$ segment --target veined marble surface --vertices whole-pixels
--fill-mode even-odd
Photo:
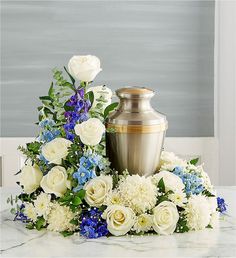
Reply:
[[[12,222],[13,217],[9,212],[9,207],[6,203],[6,197],[17,191],[14,189],[1,189],[1,257],[98,257],[236,257],[236,187],[217,187],[218,195],[224,198],[228,205],[228,212],[224,219],[220,221],[219,228],[214,230],[208,229],[200,231],[181,234],[174,234],[170,236],[160,236],[154,235],[139,237],[133,237],[129,236],[123,237],[113,237],[88,240],[79,236],[73,236],[65,238],[59,234],[43,230],[39,232],[35,230],[29,230],[25,229],[24,225],[19,222]]]

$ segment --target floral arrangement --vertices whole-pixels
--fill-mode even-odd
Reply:
[[[197,166],[197,159],[188,162],[179,158],[174,153],[162,152],[159,172],[149,177],[130,175],[127,170],[120,174],[110,168],[110,164],[105,154],[105,130],[104,122],[109,113],[116,107],[118,103],[111,103],[112,91],[105,86],[89,87],[96,76],[101,70],[100,61],[96,56],[75,56],[70,59],[68,67],[64,69],[69,81],[64,76],[62,71],[54,69],[53,74],[54,81],[49,88],[48,95],[40,97],[42,104],[38,109],[39,113],[39,135],[34,141],[18,148],[26,157],[25,165],[17,174],[19,178],[18,184],[22,187],[22,193],[14,198],[10,197],[7,201],[12,204],[16,203],[16,208],[12,208],[15,218],[26,224],[26,228],[40,230],[44,228],[58,232],[65,236],[77,233],[88,238],[95,238],[112,235],[117,236],[132,234],[156,233],[160,235],[168,235],[174,232],[182,233],[191,230],[199,230],[217,226],[219,214],[225,212],[226,204],[222,198],[216,197],[216,193],[207,174],[201,166]],[[76,87],[76,79],[80,82]]]

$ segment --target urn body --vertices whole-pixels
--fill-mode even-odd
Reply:
[[[155,95],[154,91],[147,88],[131,87],[126,87],[117,90],[116,93],[120,100],[117,110],[111,113],[106,121],[107,132],[106,133],[106,149],[107,155],[111,163],[111,167],[115,169],[120,173],[127,169],[130,174],[136,174],[148,176],[154,174],[158,169],[160,158],[165,136],[165,134],[168,124],[165,115],[162,114],[156,111],[151,107],[150,100]]]

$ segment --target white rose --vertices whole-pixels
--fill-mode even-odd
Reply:
[[[68,154],[68,149],[72,143],[72,142],[66,139],[62,138],[55,138],[55,139],[46,144],[42,147],[42,154],[46,160],[47,160],[51,163],[53,163],[59,165],[61,164],[63,158],[64,159]]]
[[[38,166],[34,165],[35,166],[27,165],[21,169],[20,177],[19,181],[21,186],[22,185],[24,187],[24,191],[29,194],[33,192],[39,187],[41,179],[42,179],[43,175]]]
[[[155,184],[158,184],[162,177],[165,185],[165,191],[167,192],[171,190],[172,191],[177,192],[175,191],[181,192],[185,187],[185,185],[183,183],[181,178],[171,172],[167,171],[161,171],[159,172],[153,176],[153,180]]]
[[[68,69],[70,74],[77,79],[82,81],[89,82],[93,81],[97,74],[102,70],[100,67],[100,59],[95,56],[89,55],[85,55],[87,56],[73,56],[69,61],[68,65]]]
[[[94,95],[94,99],[93,103],[92,108],[96,108],[96,107],[98,103],[102,105],[102,109],[104,110],[107,106],[111,104],[112,98],[112,90],[105,86],[96,86],[94,87],[90,87],[87,92],[92,91]],[[100,100],[102,101],[99,101]]]
[[[70,182],[67,178],[67,173],[65,168],[60,166],[54,166],[42,179],[40,185],[43,189],[45,193],[52,193],[59,197],[60,197],[65,193],[68,188],[71,189]]]
[[[171,202],[167,201],[163,201],[157,206],[153,209],[153,227],[156,232],[161,235],[168,235],[173,233],[176,227],[177,223],[179,219],[179,214],[175,204],[174,204]]]
[[[98,177],[95,177],[85,184],[84,189],[86,191],[85,198],[86,202],[91,206],[99,207],[99,206],[103,205],[105,201],[108,194],[111,193],[112,189],[112,179],[110,176],[106,176],[102,175]]]
[[[122,206],[120,205],[111,205],[104,211],[103,216],[103,218],[106,219],[107,225],[107,227],[110,233],[116,236],[124,235],[129,232],[133,225],[134,225],[135,219],[135,215],[131,208]]]
[[[101,141],[103,133],[105,132],[105,127],[101,121],[99,119],[95,118],[91,118],[86,121],[76,125],[74,129],[75,129],[75,133],[79,136],[83,144],[84,143],[86,145],[94,146],[98,144]]]

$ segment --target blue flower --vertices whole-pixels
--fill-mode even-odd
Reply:
[[[101,218],[102,212],[100,211],[96,208],[93,208],[89,211],[83,212],[81,216],[80,233],[83,237],[84,236],[88,238],[98,238],[104,236],[105,236],[109,233],[107,228],[107,224],[105,220]]]
[[[205,187],[204,189],[203,183],[203,179],[198,176],[199,175],[194,174],[194,172],[184,172],[181,167],[175,167],[175,170],[174,168],[173,173],[181,178],[185,186],[185,190],[188,195],[193,194],[199,194],[204,191]]]
[[[88,112],[91,106],[91,105],[90,101],[84,98],[85,93],[83,88],[79,88],[81,89],[77,89],[77,91],[66,103],[66,104],[71,110],[64,113],[67,122],[64,126],[64,129],[66,133],[66,138],[72,141],[74,141],[75,135],[73,131],[74,128],[76,124],[82,122],[86,121],[89,117]]]
[[[16,212],[14,220],[18,220],[24,223],[27,223],[29,220],[27,216],[23,213],[23,210],[25,207],[24,203],[23,205],[22,203],[18,211]]]
[[[45,119],[41,121],[40,120],[39,125],[41,128],[52,127],[56,125],[54,121],[55,120],[49,119]]]
[[[60,131],[57,129],[53,129],[51,130],[46,130],[41,133],[40,140],[47,142],[49,142],[56,138],[56,137],[60,135]]]
[[[89,181],[87,180],[91,178],[91,171],[86,169],[85,167],[81,166],[80,167],[77,172],[76,171],[73,175],[73,178],[77,179],[79,184],[81,185],[85,184],[85,182]]]
[[[227,204],[225,202],[225,200],[223,198],[217,197],[217,201],[218,209],[220,213],[223,213],[228,209],[226,208]]]

